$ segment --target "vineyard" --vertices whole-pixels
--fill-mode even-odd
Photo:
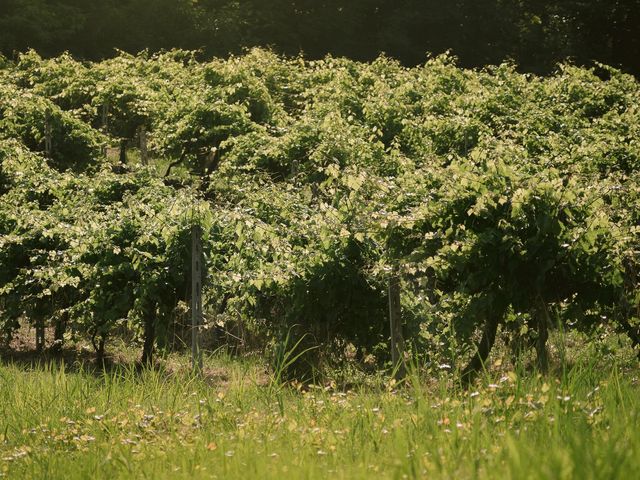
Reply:
[[[637,402],[637,376],[619,373],[636,369],[640,346],[640,88],[636,78],[601,64],[592,70],[563,64],[549,78],[520,73],[509,63],[473,71],[457,67],[454,56],[437,56],[412,69],[384,56],[368,64],[332,57],[312,61],[255,49],[242,56],[204,62],[188,51],[119,56],[93,64],[64,55],[46,60],[31,50],[14,60],[0,59],[0,352],[29,348],[30,368],[0,362],[0,474],[34,478],[126,478],[263,477],[334,475],[338,478],[395,477],[623,478],[638,469]],[[176,372],[169,359],[189,351],[194,231],[202,233],[203,346],[209,362],[202,376]],[[36,362],[88,348],[101,374]],[[108,368],[122,349],[134,353],[137,367]],[[399,360],[389,344],[396,332],[405,341]],[[209,361],[222,354],[226,373],[219,373]],[[400,314],[399,333],[389,326],[394,310]],[[561,371],[556,381],[544,374]]]
[[[323,365],[343,361],[344,354],[381,368],[389,361],[387,283],[392,276],[401,278],[403,326],[410,358],[424,365],[450,364],[466,378],[480,370],[498,336],[521,348],[535,347],[538,367],[548,368],[547,340],[550,329],[580,330],[596,341],[602,330],[625,332],[634,347],[639,347],[640,195],[640,87],[634,78],[602,65],[595,71],[563,65],[548,79],[518,73],[508,64],[477,71],[459,69],[451,57],[439,56],[418,67],[408,69],[383,56],[369,65],[330,57],[323,60],[284,59],[259,49],[240,57],[201,63],[190,52],[174,51],[156,55],[121,56],[98,63],[83,63],[64,55],[47,61],[30,51],[14,62],[3,61],[0,73],[1,230],[0,329],[6,342],[25,321],[39,332],[38,349],[61,349],[70,342],[91,339],[99,358],[105,355],[111,339],[126,337],[143,345],[143,363],[152,363],[154,351],[174,348],[177,328],[185,321],[191,291],[191,228],[202,228],[205,256],[205,317],[207,326],[237,351],[260,350],[277,357],[286,339],[312,349],[290,366],[291,374],[304,379]],[[44,330],[55,332],[52,345],[45,345]]]

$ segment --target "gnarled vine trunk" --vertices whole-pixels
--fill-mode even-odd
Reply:
[[[164,178],[167,178],[170,174],[172,169],[176,166],[182,163],[185,159],[187,152],[186,146],[182,151],[179,158],[170,163],[164,175]]]
[[[51,351],[56,354],[61,353],[64,345],[64,337],[66,330],[68,315],[67,313],[62,313],[55,323],[54,332],[54,341],[51,347]]]
[[[96,362],[100,365],[104,365],[105,361],[105,355],[106,333],[99,333],[99,325],[95,330],[93,334],[91,339],[96,355]]]
[[[536,341],[535,347],[537,356],[537,366],[542,373],[547,373],[549,369],[549,358],[547,346],[548,336],[548,327],[550,320],[547,305],[541,297],[540,299],[536,313],[537,331],[538,335]]]
[[[119,162],[122,164],[126,164],[127,162],[126,150],[127,146],[127,140],[125,139],[121,139],[120,143],[120,147]]]
[[[481,339],[477,346],[477,351],[467,366],[463,369],[461,377],[463,383],[468,385],[473,381],[484,366],[487,360],[495,342],[500,316],[491,316],[486,320]]]
[[[640,349],[637,348],[640,347],[640,330],[632,326],[626,318],[622,317],[619,321],[619,323],[631,341],[633,349],[638,349],[637,354],[638,360],[640,360]]]
[[[143,351],[141,361],[142,365],[149,366],[153,364],[153,356],[155,341],[155,308],[146,308],[144,314],[144,334]]]
[[[99,366],[104,366],[105,364],[106,359],[105,352],[106,336],[105,335],[101,335],[98,343],[96,347],[96,361]]]

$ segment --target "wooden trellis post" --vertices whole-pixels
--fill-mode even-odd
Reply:
[[[140,155],[142,164],[146,166],[148,163],[148,155],[147,140],[146,129],[145,125],[140,125],[138,133],[139,139],[139,143]]]
[[[45,327],[43,319],[38,319],[35,326],[36,331],[35,332],[36,348],[37,352],[41,352],[44,350],[45,342]]]
[[[392,271],[389,280],[388,288],[389,310],[392,364],[396,379],[401,380],[405,378],[406,374],[406,370],[404,358],[404,340],[402,330],[401,308],[400,295],[400,277],[397,265]]]
[[[102,105],[101,110],[101,116],[102,130],[105,135],[108,131],[109,106],[109,101],[105,101]],[[102,146],[102,154],[107,156],[107,145]]]
[[[52,155],[52,136],[51,115],[48,109],[45,114],[44,136],[45,146],[45,156],[50,159]]]
[[[202,250],[201,229],[197,224],[192,227],[192,286],[191,307],[192,329],[192,365],[195,371],[202,371],[203,363],[199,339],[200,328],[202,324]]]
[[[102,106],[101,117],[102,123],[102,127],[105,133],[108,129],[109,107],[109,103],[110,102],[106,101],[105,102]]]

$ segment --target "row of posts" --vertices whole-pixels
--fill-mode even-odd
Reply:
[[[199,341],[199,331],[203,323],[202,318],[202,234],[199,226],[193,225],[192,230],[192,297],[191,301],[192,323],[192,363],[195,370],[202,370],[202,353]],[[397,267],[392,270],[388,285],[388,295],[392,365],[395,379],[402,380],[407,374],[404,359],[404,341],[402,330],[400,294],[400,277]],[[47,114],[45,125],[45,154],[49,159],[52,153],[51,124],[49,115]],[[139,131],[142,163],[147,164],[146,131],[143,125]],[[36,325],[36,349],[41,350],[44,345],[44,326]]]
[[[199,336],[199,332],[203,324],[202,307],[202,232],[199,226],[194,225],[191,232],[192,240],[192,294],[191,303],[192,337],[192,365],[195,370],[201,371],[203,362]],[[388,285],[388,293],[391,351],[393,372],[395,379],[402,380],[406,375],[406,368],[404,358],[404,340],[402,332],[400,293],[400,275],[397,266],[392,269]],[[52,154],[52,130],[50,114],[47,110],[45,117],[45,154],[49,159]],[[138,130],[139,144],[142,163],[146,165],[148,161],[146,126],[141,125]],[[36,349],[42,349],[44,345],[44,330],[43,325],[36,325]],[[108,128],[109,103],[104,103],[102,111],[102,119],[103,127]]]
[[[192,340],[191,344],[192,356],[192,368],[201,373],[203,366],[202,351],[199,336],[200,330],[203,324],[202,305],[202,263],[203,259],[202,248],[202,232],[199,226],[193,225],[191,230],[192,244],[192,258],[191,262],[192,280],[191,313]],[[406,377],[406,368],[404,356],[405,349],[402,327],[400,292],[401,292],[399,271],[396,266],[391,273],[388,284],[388,294],[391,350],[393,374],[397,381]]]

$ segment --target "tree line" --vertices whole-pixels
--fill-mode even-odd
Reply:
[[[116,48],[133,54],[145,49],[152,51],[175,48],[200,49],[207,57],[241,53],[244,49],[256,46],[271,47],[277,52],[292,55],[302,52],[309,58],[321,58],[327,54],[371,61],[383,52],[407,65],[421,64],[429,53],[437,55],[449,50],[460,59],[460,66],[475,67],[513,59],[523,71],[545,74],[553,70],[558,62],[568,59],[580,64],[606,63],[636,75],[640,70],[640,38],[636,27],[640,21],[640,0],[568,0],[560,2],[547,0],[309,0],[106,0],[97,3],[80,0],[4,0],[0,6],[0,51],[8,56],[31,47],[46,56],[54,56],[66,51],[86,60],[97,60],[113,56]]]

